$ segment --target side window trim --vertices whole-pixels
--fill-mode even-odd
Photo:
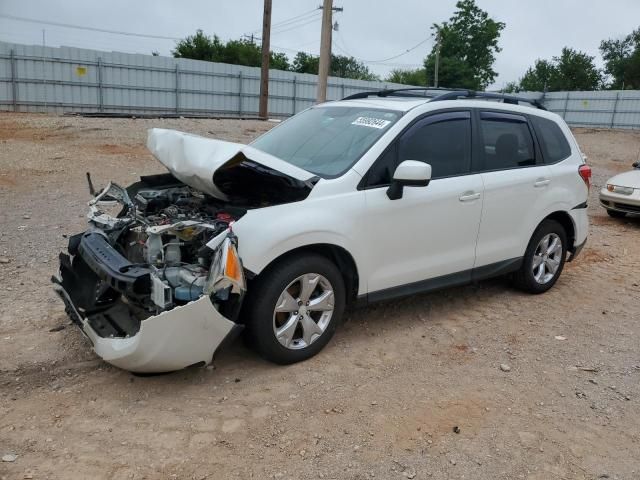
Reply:
[[[502,111],[475,107],[474,110],[473,120],[476,125],[475,131],[477,140],[473,145],[472,165],[471,169],[474,174],[537,167],[545,165],[544,159],[537,135],[533,125],[529,118],[529,115],[517,113],[511,113]],[[524,123],[527,127],[532,139],[535,157],[535,163],[531,165],[516,166],[486,170],[479,168],[481,160],[485,156],[484,147],[484,138],[481,125],[483,119],[503,121],[517,123]]]
[[[474,155],[474,140],[476,136],[473,119],[473,108],[454,108],[450,109],[440,110],[425,113],[413,120],[401,130],[372,164],[359,183],[356,190],[364,190],[380,188],[388,188],[390,184],[370,186],[367,184],[369,180],[369,173],[380,160],[388,153],[391,148],[395,148],[397,156],[398,143],[401,137],[405,134],[417,124],[426,119],[434,119],[425,124],[427,125],[444,121],[463,119],[468,119],[470,122],[470,130],[471,134],[470,145],[470,156],[466,173],[435,178],[432,180],[437,180],[443,178],[448,178],[474,174],[472,168]],[[450,116],[447,118],[436,118],[442,116]]]

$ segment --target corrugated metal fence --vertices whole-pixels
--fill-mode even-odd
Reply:
[[[67,112],[90,112],[152,114],[257,116],[260,68],[146,55],[99,51],[66,47],[57,48],[0,43],[0,110],[62,113]],[[640,91],[598,91],[582,92],[525,93],[520,95],[540,99],[548,109],[562,115],[570,125],[610,128],[640,128]],[[270,74],[269,113],[273,116],[289,116],[315,103],[317,76],[272,70]],[[354,80],[330,77],[327,95],[329,99],[338,99],[360,91],[405,87],[397,84]]]
[[[204,115],[256,116],[258,111],[260,68],[146,55],[105,52],[67,47],[56,48],[0,43],[0,110],[61,113],[68,112],[85,112]],[[317,75],[270,70],[269,111],[271,116],[288,116],[315,104]],[[338,99],[360,91],[402,87],[398,84],[354,80],[330,77],[327,92],[328,99]]]
[[[634,90],[625,90],[621,91],[589,91],[567,92],[553,92],[544,94],[541,98],[546,108],[562,116],[571,126],[579,126],[609,128],[640,128],[640,91]]]

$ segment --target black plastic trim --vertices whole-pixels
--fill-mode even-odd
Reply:
[[[518,257],[480,267],[399,286],[368,293],[358,297],[355,305],[362,306],[372,303],[405,297],[417,294],[431,292],[450,287],[463,285],[482,280],[503,275],[517,271],[522,266],[523,257]]]
[[[586,201],[584,202],[579,204],[572,208],[572,210],[581,209],[585,209],[589,206],[588,205]]]
[[[480,281],[486,279],[508,274],[519,270],[523,262],[523,257],[520,257],[502,261],[479,267],[474,268],[472,272],[472,281]]]
[[[586,238],[585,241],[581,243],[581,244],[574,247],[569,251],[569,255],[566,262],[570,262],[574,260],[576,256],[580,253],[586,244]]]
[[[122,293],[130,293],[136,295],[151,293],[150,272],[149,268],[133,264],[113,248],[102,234],[95,232],[86,232],[82,237],[77,252],[95,274],[110,285],[113,289]]]

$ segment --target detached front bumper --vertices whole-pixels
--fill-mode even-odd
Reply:
[[[84,259],[87,249],[72,249],[76,255],[72,263],[67,255],[61,253],[60,274],[52,279],[55,284],[55,290],[65,304],[67,313],[91,342],[97,355],[114,366],[137,373],[156,373],[173,371],[196,365],[203,366],[209,364],[220,347],[234,339],[243,327],[224,317],[214,306],[209,296],[204,295],[194,301],[146,318],[138,318],[139,312],[135,311],[122,297],[108,298],[101,304],[87,303],[88,292],[95,291],[93,287],[101,282],[110,284],[113,267],[93,258],[94,262],[89,269]]]

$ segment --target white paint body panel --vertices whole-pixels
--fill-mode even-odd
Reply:
[[[216,170],[239,153],[243,153],[246,157],[263,165],[273,168],[294,178],[305,181],[314,176],[310,173],[273,156],[246,145],[208,138],[173,130],[154,128],[148,131],[147,147],[150,151],[177,179],[190,186],[218,198],[226,200],[226,196],[221,192],[213,182],[213,175]]]
[[[587,188],[576,170],[583,161],[579,148],[566,124],[553,113],[535,110],[535,114],[558,122],[568,139],[572,149],[571,157],[557,164],[432,180],[427,187],[405,187],[403,199],[391,201],[386,197],[386,188],[358,191],[357,186],[361,178],[389,144],[413,120],[427,112],[449,108],[488,108],[514,113],[533,113],[530,107],[462,100],[425,103],[403,101],[391,102],[386,99],[326,103],[331,106],[362,104],[384,108],[405,107],[406,114],[341,178],[318,181],[308,199],[301,202],[251,211],[232,226],[239,239],[239,253],[246,268],[258,274],[271,262],[289,251],[312,244],[323,243],[340,246],[349,252],[355,261],[359,277],[359,295],[470,269],[522,256],[537,225],[548,215],[556,211],[569,212],[576,228],[576,245],[582,244],[587,237],[588,222],[585,209],[571,210],[587,199]],[[459,197],[477,194],[477,200],[460,202]],[[545,186],[534,186],[541,179]]]
[[[427,187],[405,187],[403,197],[391,202],[387,196],[385,187],[366,190],[366,209],[362,213],[362,228],[352,233],[358,237],[358,243],[364,251],[368,274],[368,291],[372,292],[471,269],[474,264],[476,243],[482,207],[482,180],[478,174],[432,180]],[[461,202],[459,197],[475,195],[479,198]]]
[[[96,354],[114,366],[130,371],[147,373],[176,371],[198,363],[209,364],[216,349],[229,333],[235,324],[221,315],[213,306],[208,297],[204,296],[197,300],[142,321],[139,332],[130,338],[103,338],[98,335],[85,319],[83,330],[92,342]]]
[[[481,173],[484,186],[484,203],[477,247],[477,255],[475,266],[478,267],[522,256],[534,229],[544,216],[541,216],[548,202],[549,185],[535,187],[536,182],[550,181],[551,172],[548,166],[535,166],[533,167]]]
[[[344,249],[354,258],[359,278],[359,295],[470,269],[522,256],[534,230],[543,218],[555,211],[569,212],[576,228],[576,244],[582,244],[587,234],[588,223],[584,209],[572,211],[574,207],[587,200],[587,189],[576,170],[583,161],[579,148],[566,124],[555,114],[522,106],[467,100],[446,101],[429,103],[422,100],[367,99],[354,101],[332,102],[315,107],[364,105],[405,111],[404,116],[395,124],[341,177],[319,180],[306,200],[295,203],[251,210],[231,227],[239,239],[238,251],[245,267],[257,275],[280,256],[298,248],[318,244],[334,245]],[[572,157],[557,164],[432,180],[428,187],[405,187],[403,199],[391,201],[386,197],[386,188],[357,190],[361,178],[389,144],[413,120],[427,113],[449,108],[463,109],[472,107],[497,109],[512,113],[534,114],[557,121],[571,143]],[[293,169],[284,172],[303,180],[311,177],[309,173],[289,165]],[[262,161],[280,170],[283,162],[267,155]],[[220,145],[226,155],[245,147]],[[208,163],[206,173],[199,175],[204,181],[213,173]],[[533,185],[540,179],[549,183],[540,188]],[[472,201],[459,201],[470,194],[474,197]]]
[[[605,208],[633,213],[636,213],[637,207],[640,207],[640,169],[634,169],[634,170],[622,173],[608,179],[606,183],[600,191],[599,197],[600,201],[613,202],[619,205],[620,208],[614,207],[610,205],[603,205]],[[629,195],[608,191],[606,185],[608,184],[623,187],[629,187],[635,190]],[[633,208],[625,208],[629,206]]]

